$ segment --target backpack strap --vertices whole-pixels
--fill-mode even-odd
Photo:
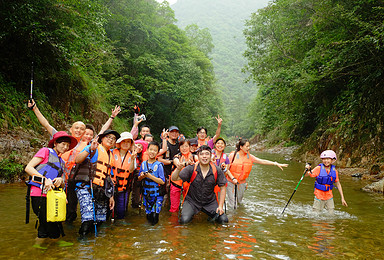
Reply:
[[[200,162],[196,162],[194,166],[194,168],[191,178],[189,182],[191,184],[193,182],[197,175],[197,167],[199,163]]]
[[[199,163],[200,162],[196,162],[194,166],[194,170],[193,172],[189,183],[191,184],[193,182],[197,175],[197,167]],[[211,162],[208,164],[212,167],[212,171],[214,175],[215,179],[215,183],[217,183],[217,169],[214,163],[212,162]]]

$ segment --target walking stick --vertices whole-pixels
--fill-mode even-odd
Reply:
[[[309,169],[305,169],[304,173],[303,174],[300,179],[300,180],[297,185],[295,189],[289,199],[283,210],[281,214],[283,214],[288,205],[296,191],[299,185],[303,179],[305,175],[308,170]]]
[[[234,200],[235,198],[234,205],[234,209],[238,208],[237,207],[237,184],[235,184],[235,191]]]
[[[97,226],[96,219],[95,206],[95,202],[93,190],[92,179],[90,179],[90,185],[92,198],[93,214],[94,223],[95,231],[95,237],[97,237]]]
[[[30,209],[30,196],[31,184],[28,183],[28,181],[25,182],[27,186],[26,203],[26,216],[25,223],[27,224],[29,223]]]
[[[183,192],[183,183],[185,182],[182,182],[180,193],[179,209],[178,212],[178,220],[180,221],[181,214],[183,206],[184,199]],[[182,198],[183,195],[183,200]]]

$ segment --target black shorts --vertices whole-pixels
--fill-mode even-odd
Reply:
[[[64,235],[62,231],[63,229],[61,222],[47,222],[46,214],[47,208],[46,210],[47,201],[46,197],[41,197],[31,196],[32,203],[32,207],[33,211],[39,219],[38,234],[38,238],[48,238],[55,239],[59,238],[62,233]]]

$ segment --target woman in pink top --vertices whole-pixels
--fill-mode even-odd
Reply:
[[[31,190],[30,194],[32,202],[32,207],[34,212],[37,216],[39,222],[38,233],[34,247],[45,249],[41,244],[46,238],[57,239],[62,235],[64,236],[63,228],[60,222],[47,222],[46,213],[47,200],[46,199],[46,193],[50,190],[56,187],[64,187],[64,181],[62,176],[64,161],[58,156],[73,148],[77,145],[77,139],[63,131],[60,131],[54,134],[48,145],[48,148],[44,148],[40,149],[27,165],[25,171],[32,177],[29,183]],[[59,241],[59,246],[68,246],[73,244],[63,241]]]

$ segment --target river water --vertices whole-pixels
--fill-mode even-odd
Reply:
[[[304,164],[286,160],[281,155],[255,153],[260,158],[289,163],[289,167],[283,171],[273,166],[255,165],[249,178],[249,182],[243,203],[236,211],[227,209],[230,223],[226,225],[219,225],[208,222],[205,214],[199,214],[190,225],[181,226],[177,222],[177,215],[163,210],[160,216],[159,224],[153,227],[148,225],[144,215],[139,215],[139,211],[130,209],[129,216],[123,221],[105,224],[101,229],[96,239],[91,235],[85,239],[79,239],[77,233],[80,223],[79,219],[71,225],[63,224],[66,235],[64,239],[75,244],[70,247],[61,248],[51,243],[46,251],[32,247],[37,232],[34,228],[35,216],[31,210],[30,224],[25,225],[25,197],[26,185],[20,184],[0,184],[0,238],[0,258],[9,259],[37,258],[44,259],[244,259],[252,258],[261,259],[296,259],[323,258],[383,259],[382,249],[384,242],[384,235],[382,222],[384,198],[379,194],[371,194],[361,191],[364,181],[345,176],[340,176],[345,198],[350,207],[342,207],[338,191],[334,189],[335,205],[335,214],[332,218],[325,213],[318,215],[312,213],[314,179],[307,177],[303,180],[284,214],[280,215],[303,172]]]

